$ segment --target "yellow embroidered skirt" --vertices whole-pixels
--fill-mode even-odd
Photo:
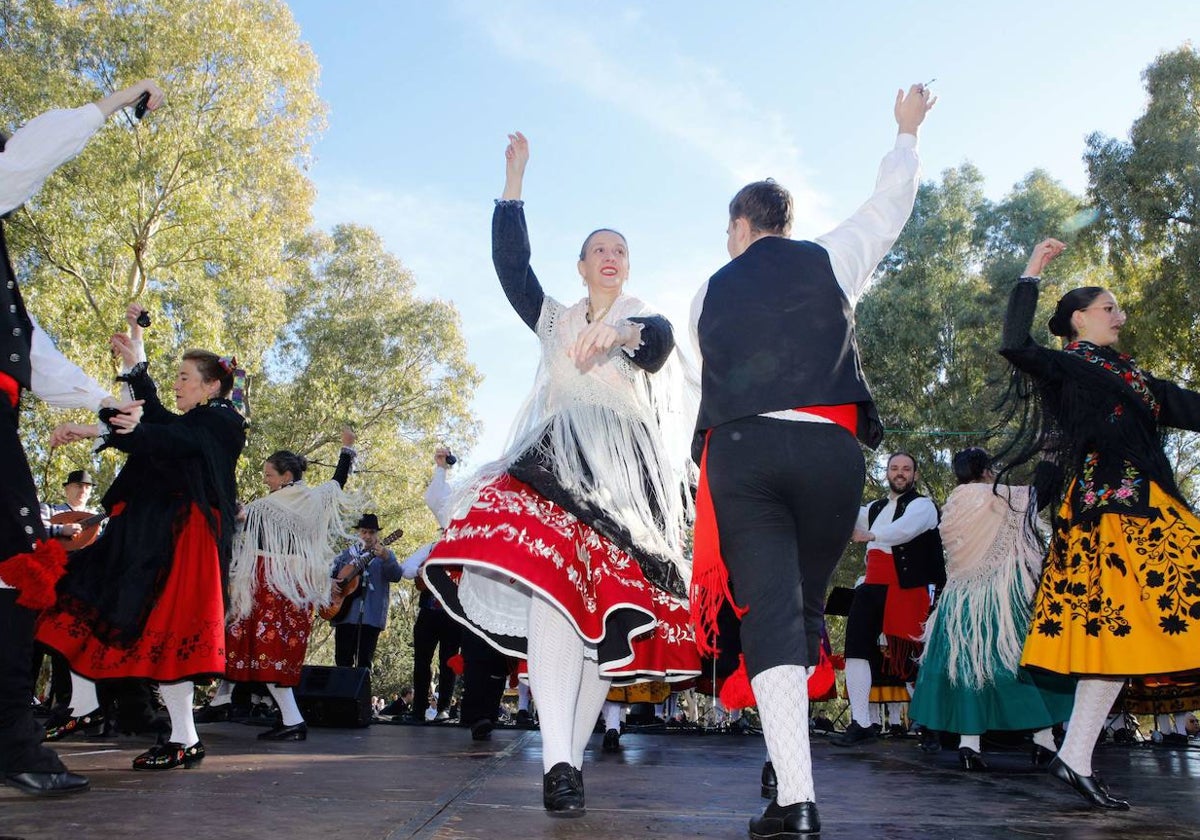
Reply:
[[[1151,482],[1149,502],[1161,515],[1155,519],[1108,514],[1087,522],[1074,521],[1066,501],[1059,513],[1066,527],[1056,530],[1044,567],[1021,665],[1063,674],[1107,676],[1136,676],[1180,673],[1200,669],[1200,519]]]

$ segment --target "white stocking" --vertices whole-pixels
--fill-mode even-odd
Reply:
[[[1080,679],[1077,684],[1073,711],[1062,747],[1058,753],[1059,759],[1080,776],[1092,776],[1091,758],[1097,738],[1124,683],[1123,679]]]
[[[1048,727],[1034,732],[1032,740],[1036,744],[1052,752],[1056,751],[1057,747],[1054,740],[1052,727]]]
[[[582,769],[584,753],[611,685],[611,679],[601,677],[598,662],[588,657],[583,663],[581,673],[573,724],[572,753],[572,766],[578,769]]]
[[[209,704],[215,707],[229,704],[231,701],[234,687],[234,683],[228,680],[223,679],[218,681],[215,693]]]
[[[981,735],[972,735],[960,734],[960,740],[959,747],[970,749],[977,753],[981,752]]]
[[[1173,731],[1173,726],[1170,714],[1163,713],[1156,716],[1156,727],[1160,733],[1164,734],[1164,735]]]
[[[815,800],[815,796],[809,740],[807,670],[801,665],[781,665],[767,669],[752,678],[751,685],[758,703],[767,748],[778,782],[776,801],[780,806]]]
[[[531,691],[537,698],[543,753],[543,771],[548,772],[555,764],[572,761],[572,749],[574,738],[574,717],[579,698],[579,691],[585,658],[585,644],[571,624],[553,605],[535,593],[531,598],[528,621],[527,653],[528,673]]]
[[[530,708],[530,690],[528,685],[524,682],[518,682],[518,710],[524,710],[528,712]]]
[[[274,683],[268,683],[267,687],[275,701],[281,714],[283,726],[293,726],[305,722],[295,700],[292,687],[282,687]]]
[[[604,726],[606,731],[611,730],[620,730],[622,704],[606,700],[603,705],[602,712],[605,721]]]
[[[871,725],[870,705],[869,699],[872,682],[870,664],[867,659],[851,658],[846,660],[845,671],[846,687],[852,714],[852,720],[864,727]]]
[[[99,710],[99,702],[97,696],[95,683],[71,671],[70,675],[71,683],[71,714],[76,717],[82,717]]]
[[[170,741],[182,744],[185,748],[193,746],[200,740],[195,727],[193,712],[194,683],[190,681],[175,683],[164,683],[159,685],[159,691],[170,718],[171,724]]]

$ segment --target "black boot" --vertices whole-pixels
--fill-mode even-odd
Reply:
[[[989,769],[987,764],[983,759],[980,753],[968,747],[960,747],[959,752],[959,760],[961,768],[968,771],[985,771]]]

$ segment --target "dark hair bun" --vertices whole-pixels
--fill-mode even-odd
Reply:
[[[1070,313],[1065,316],[1061,312],[1057,312],[1048,320],[1048,327],[1051,334],[1060,337],[1069,337],[1071,333]]]

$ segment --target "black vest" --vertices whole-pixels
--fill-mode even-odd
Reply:
[[[772,236],[758,240],[710,278],[698,325],[699,342],[703,360],[701,403],[697,423],[698,434],[729,421],[803,406],[858,404],[857,438],[872,449],[881,441],[882,428],[859,360],[852,307],[836,279],[826,250],[815,243]]]
[[[4,225],[0,220],[0,371],[12,377],[23,389],[29,389],[31,376],[30,352],[33,326],[24,305],[9,256],[4,234]]]
[[[898,582],[901,588],[923,587],[932,584],[939,589],[945,585],[946,579],[944,552],[939,529],[934,527],[918,535],[908,542],[893,546],[892,553],[896,566]],[[924,496],[911,488],[897,499],[892,521],[902,517],[910,501]],[[875,501],[868,507],[868,528],[873,527],[874,522],[889,501],[886,497]]]

